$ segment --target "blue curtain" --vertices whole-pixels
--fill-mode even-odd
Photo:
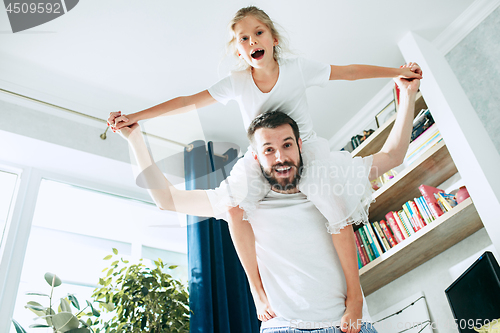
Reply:
[[[227,222],[212,218],[208,219],[195,216],[188,216],[188,257],[190,306],[192,311],[190,322],[190,333],[259,333],[259,323],[246,276],[238,258],[229,233]],[[186,190],[216,188],[228,174],[237,159],[237,150],[231,148],[224,154],[228,156],[226,162],[223,158],[213,155],[213,142],[208,142],[207,148],[204,141],[194,141],[194,147],[190,152],[184,151]]]

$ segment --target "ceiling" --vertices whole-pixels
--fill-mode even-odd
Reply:
[[[227,36],[226,25],[236,11],[243,6],[256,5],[265,10],[287,33],[292,49],[296,55],[338,65],[357,63],[397,67],[405,62],[396,44],[408,31],[412,31],[431,41],[472,4],[474,0],[423,0],[419,1],[383,0],[340,0],[303,2],[295,0],[263,1],[180,1],[84,0],[63,16],[35,28],[13,34],[5,10],[0,10],[0,87],[104,119],[110,111],[121,110],[125,113],[138,111],[180,95],[189,95],[206,89],[229,72],[233,63],[231,57],[223,56]],[[236,102],[231,102],[226,106],[217,104],[184,116],[175,116],[146,122],[147,131],[166,138],[187,143],[196,139],[205,139],[220,142],[233,142],[240,146],[246,146],[245,132]],[[351,82],[347,81],[330,82],[326,88],[312,88],[308,90],[308,99],[316,133],[329,139],[387,83],[387,78]]]

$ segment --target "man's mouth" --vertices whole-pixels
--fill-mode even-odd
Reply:
[[[290,166],[277,166],[273,168],[276,173],[276,176],[281,177],[287,177],[290,175],[292,167]]]
[[[262,49],[255,49],[257,50],[252,51],[251,56],[254,59],[259,60],[263,58],[264,54],[265,51]]]

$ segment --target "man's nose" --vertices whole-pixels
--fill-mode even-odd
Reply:
[[[250,45],[252,45],[257,44],[257,43],[256,39],[255,39],[251,37],[250,38]]]
[[[281,151],[278,149],[277,151],[276,149],[275,158],[278,163],[279,162],[283,162],[284,157]]]

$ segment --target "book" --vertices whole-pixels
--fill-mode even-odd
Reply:
[[[412,142],[431,126],[434,124],[434,120],[429,110],[430,109],[422,109],[419,113],[415,118],[413,122],[413,127],[410,142]]]
[[[366,252],[365,245],[361,239],[361,235],[359,234],[359,230],[356,230],[354,233],[355,236],[358,241],[360,251],[359,252],[360,256],[361,254],[361,260],[362,260],[364,265],[368,264],[370,262],[370,258],[368,257],[368,253]]]
[[[387,223],[389,223],[389,225],[394,236],[395,236],[398,243],[402,242],[405,238],[402,231],[400,229],[396,222],[392,212],[388,212],[385,216]]]
[[[414,198],[414,201],[417,206],[418,209],[420,213],[426,224],[432,223],[420,200],[420,198]]]
[[[415,232],[411,223],[411,222],[408,217],[404,211],[405,210],[401,210],[399,211],[398,212],[398,217],[399,215],[401,221],[402,221],[405,228],[410,235],[413,235]]]
[[[411,235],[407,229],[404,225],[403,222],[400,217],[398,213],[399,212],[394,211],[393,213],[392,211],[395,220],[399,227],[405,238],[405,239]]]
[[[366,265],[368,262],[362,250],[362,246],[360,243],[359,234],[356,230],[356,232],[354,232],[355,236],[355,240],[358,252],[359,255],[362,263],[362,266]]]
[[[384,234],[378,222],[377,221],[372,223],[375,227],[375,231],[376,229],[377,233],[381,239],[382,240],[382,244],[386,250],[387,252],[391,247]]]
[[[426,224],[421,215],[420,211],[419,211],[417,206],[416,206],[415,202],[410,200],[411,201],[408,201],[410,208],[417,221],[417,222],[421,228],[425,227]]]
[[[395,246],[397,243],[387,226],[386,222],[383,220],[382,219],[379,223],[380,226],[383,232],[391,247],[391,248]]]
[[[375,256],[372,249],[367,237],[365,233],[363,228],[359,228],[361,229],[358,229],[363,243],[366,251],[368,255],[370,261],[373,261],[375,258]]]
[[[434,218],[436,219],[444,213],[437,203],[437,201],[434,196],[433,194],[435,193],[444,192],[443,190],[423,184],[419,186],[419,190],[424,198],[424,199],[428,206]]]
[[[406,202],[406,203],[402,205],[403,210],[406,214],[411,224],[414,231],[416,232],[421,229],[420,228],[420,227],[413,216],[410,210],[410,208],[408,202]]]
[[[450,209],[456,206],[457,204],[457,202],[454,195],[445,193],[438,193],[438,195],[444,199],[447,204],[451,207]]]
[[[359,250],[360,249],[356,248],[357,255],[358,265],[358,269],[362,268],[363,266],[363,264],[360,258]]]
[[[431,222],[435,220],[435,219],[430,210],[423,196],[422,195],[419,199],[424,209],[429,217]]]
[[[379,253],[378,249],[375,244],[376,240],[374,240],[371,236],[371,232],[370,234],[367,224],[363,225],[364,232],[372,249],[373,255],[374,253],[374,258],[376,258],[380,256],[381,250]]]
[[[436,199],[441,208],[442,208],[443,212],[447,212],[451,210],[452,209],[451,205],[447,202],[441,194],[442,193],[434,193],[434,196]]]
[[[383,252],[381,247],[376,236],[372,226],[371,224],[366,224],[365,226],[369,233],[373,242],[374,246],[375,246],[378,253],[377,257],[381,255]]]

